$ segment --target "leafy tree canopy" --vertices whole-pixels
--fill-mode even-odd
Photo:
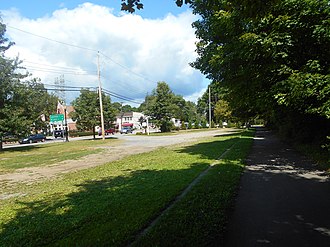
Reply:
[[[240,1],[232,0],[203,1],[197,0],[192,2],[191,6],[194,12],[200,16],[200,20],[193,23],[199,41],[197,45],[198,58],[192,65],[201,71],[219,87],[225,89],[226,93],[225,98],[229,103],[234,115],[243,119],[257,115],[261,116],[279,128],[291,128],[291,133],[301,136],[305,134],[294,130],[303,129],[305,133],[312,132],[306,126],[306,122],[311,122],[315,126],[329,127],[329,120],[330,90],[329,86],[330,50],[330,6],[328,0],[259,0],[255,1],[247,0]],[[306,134],[307,139],[311,136]]]
[[[98,92],[94,91],[90,91],[89,89],[82,89],[78,98],[77,98],[71,103],[74,107],[75,111],[71,113],[72,119],[76,121],[77,127],[80,130],[84,130],[91,131],[95,132],[95,126],[100,126],[101,124],[99,96]],[[111,124],[114,120],[115,114],[115,110],[112,105],[110,97],[102,93],[103,112],[105,128],[109,128]]]
[[[122,4],[121,10],[131,12],[129,13],[134,13],[136,8],[137,10],[143,9],[144,6],[141,0],[121,0]],[[192,0],[176,0],[175,2],[179,7],[183,5],[183,3],[187,4],[192,2],[190,1]]]
[[[5,37],[6,26],[0,21],[0,102],[0,137],[5,133],[9,133],[14,135],[21,136],[31,132],[46,129],[46,123],[43,119],[47,119],[52,112],[52,108],[55,108],[57,100],[55,96],[48,94],[40,80],[36,79],[26,80],[28,74],[23,74],[19,72],[21,68],[19,59],[10,59],[5,56],[5,52],[14,44]],[[0,143],[0,148],[2,147]]]
[[[179,119],[184,122],[195,121],[197,117],[197,113],[196,106],[193,102],[185,101],[182,96],[174,94],[166,82],[158,82],[157,88],[152,91],[151,95],[147,95],[144,102],[140,105],[139,110],[152,117],[152,118],[158,126],[160,126],[162,132],[166,132],[171,130],[172,125],[171,118],[175,118]]]

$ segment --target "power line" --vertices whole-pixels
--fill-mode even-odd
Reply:
[[[38,35],[21,29],[7,25],[6,27],[16,30],[17,30],[24,33],[37,37],[41,38],[54,42],[64,45],[66,45],[72,47],[81,49],[90,51],[97,52],[97,50],[93,49],[80,46],[75,45],[60,41],[45,37],[45,36]]]
[[[115,98],[117,98],[129,102],[137,104],[142,104],[142,102],[139,102],[134,99],[111,91],[106,89],[102,89],[102,92]],[[67,91],[80,91],[83,89],[92,89],[97,90],[98,87],[84,87],[68,86],[64,86],[64,88],[60,90]],[[57,91],[60,89],[56,88],[48,88],[51,87],[55,87],[56,85],[47,84],[43,84],[48,87],[44,90]]]
[[[30,61],[25,60],[22,62],[30,64],[40,65],[47,68],[48,69],[47,67],[58,69],[62,69],[66,71],[73,71],[73,72],[77,71],[81,72],[82,71],[87,72],[87,71],[82,69],[70,67],[57,66],[48,64],[44,64]],[[94,71],[88,71],[91,73],[97,73]],[[26,66],[30,66],[32,65],[28,65]]]
[[[32,33],[18,28],[7,25],[7,27],[24,33],[40,38],[44,39],[64,45],[80,49],[96,52],[99,52],[98,50],[80,46],[75,45],[60,41],[43,36]],[[128,67],[121,64],[113,59],[102,52],[99,53],[102,55],[106,58],[114,63],[119,66],[130,72],[130,73],[135,75],[141,78],[150,82],[154,83],[153,81],[146,77],[133,71],[129,68]]]
[[[82,87],[80,86],[81,87],[75,86],[70,86],[64,85],[63,88],[67,88],[70,89],[74,88],[85,89],[97,89],[97,87],[93,86],[95,87],[91,86]],[[47,84],[43,83],[43,85],[52,87],[56,87],[58,85],[52,84]],[[68,82],[71,82],[69,81],[65,80]]]
[[[77,75],[92,75],[90,74],[85,73],[83,72],[74,72],[59,70],[47,68],[43,68],[32,66],[26,66],[26,70],[34,71],[45,72],[59,74]]]
[[[104,92],[106,91],[102,90],[104,93],[113,97],[123,100],[127,102],[130,102],[136,104],[142,104],[142,102],[134,101],[135,100],[130,100],[126,98],[119,96],[109,92]]]
[[[135,100],[135,99],[122,95],[119,94],[111,91],[103,88],[102,90],[105,92],[111,93],[117,95],[117,96],[126,98],[130,100]]]
[[[153,81],[146,77],[133,71],[129,68],[117,62],[108,56],[101,52],[100,51],[101,56],[102,54],[103,56],[117,65],[123,68],[133,74],[141,78],[150,82],[154,83]]]
[[[60,41],[43,36],[26,31],[15,27],[9,26],[7,24],[7,27],[27,34],[50,41],[58,43],[64,45],[72,47],[89,51],[97,52],[102,55],[106,58],[114,63],[119,66],[133,74],[147,81],[154,83],[153,81],[146,77],[133,71],[129,68],[128,67],[121,64],[114,60],[110,57],[105,54],[94,49],[89,48],[75,45],[68,43]],[[75,69],[72,69],[63,67],[47,65],[43,65],[45,68],[28,65],[28,68],[33,71],[37,71],[60,74],[86,75],[88,75],[89,74],[84,74],[80,72],[75,72]],[[108,94],[114,97],[138,104],[141,104],[141,102],[138,102],[131,98],[104,89],[103,91]],[[65,89],[65,91],[80,91],[77,89]],[[52,69],[56,67],[61,68],[61,69],[65,69],[65,71],[56,69]],[[53,90],[55,91],[57,89],[47,89],[49,90]],[[39,63],[31,62],[30,63],[38,64]],[[54,67],[52,68],[48,68],[46,67]]]
[[[108,80],[111,83],[115,83],[115,85],[126,91],[127,91],[127,83],[117,79],[113,80]],[[148,94],[148,92],[143,90],[137,90],[135,86],[135,90],[133,87],[134,90],[132,90],[132,86],[130,86],[130,92],[140,94],[144,94],[144,95]],[[108,79],[106,77],[102,76],[101,77],[106,80]]]

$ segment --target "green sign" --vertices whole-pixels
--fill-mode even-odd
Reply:
[[[50,122],[63,122],[64,120],[64,114],[52,114],[54,115],[50,115]]]

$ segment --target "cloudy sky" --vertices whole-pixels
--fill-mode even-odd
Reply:
[[[29,1],[17,0],[0,0],[0,9],[2,21],[7,25],[7,37],[16,44],[5,55],[12,57],[19,56],[23,64],[34,77],[38,77],[47,85],[53,85],[56,79],[64,76],[65,86],[80,87],[98,87],[97,67],[99,54],[102,87],[110,91],[138,102],[142,102],[146,94],[156,87],[158,81],[164,81],[168,83],[173,91],[188,100],[195,101],[205,90],[209,83],[201,73],[188,65],[196,59],[195,46],[196,39],[191,23],[198,18],[193,15],[188,7],[177,8],[174,0],[144,0],[144,9],[132,15],[120,11],[120,0],[102,0],[98,1],[62,0],[57,1],[33,0]],[[68,104],[79,94],[76,92],[66,92],[66,101]],[[112,96],[112,101],[129,102]]]

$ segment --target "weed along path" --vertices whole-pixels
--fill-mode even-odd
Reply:
[[[0,174],[0,185],[3,184],[9,185],[13,183],[28,183],[28,184],[54,178],[62,174],[64,174],[101,165],[105,163],[121,159],[130,155],[152,151],[158,148],[187,142],[191,142],[200,138],[218,135],[224,135],[235,132],[238,130],[230,129],[217,129],[217,130],[194,132],[182,132],[174,135],[158,136],[121,135],[116,135],[115,137],[122,141],[114,143],[110,143],[107,145],[95,146],[102,149],[102,151],[94,154],[90,154],[74,160],[70,159],[48,165],[37,167],[30,167],[18,169],[10,173]]]

